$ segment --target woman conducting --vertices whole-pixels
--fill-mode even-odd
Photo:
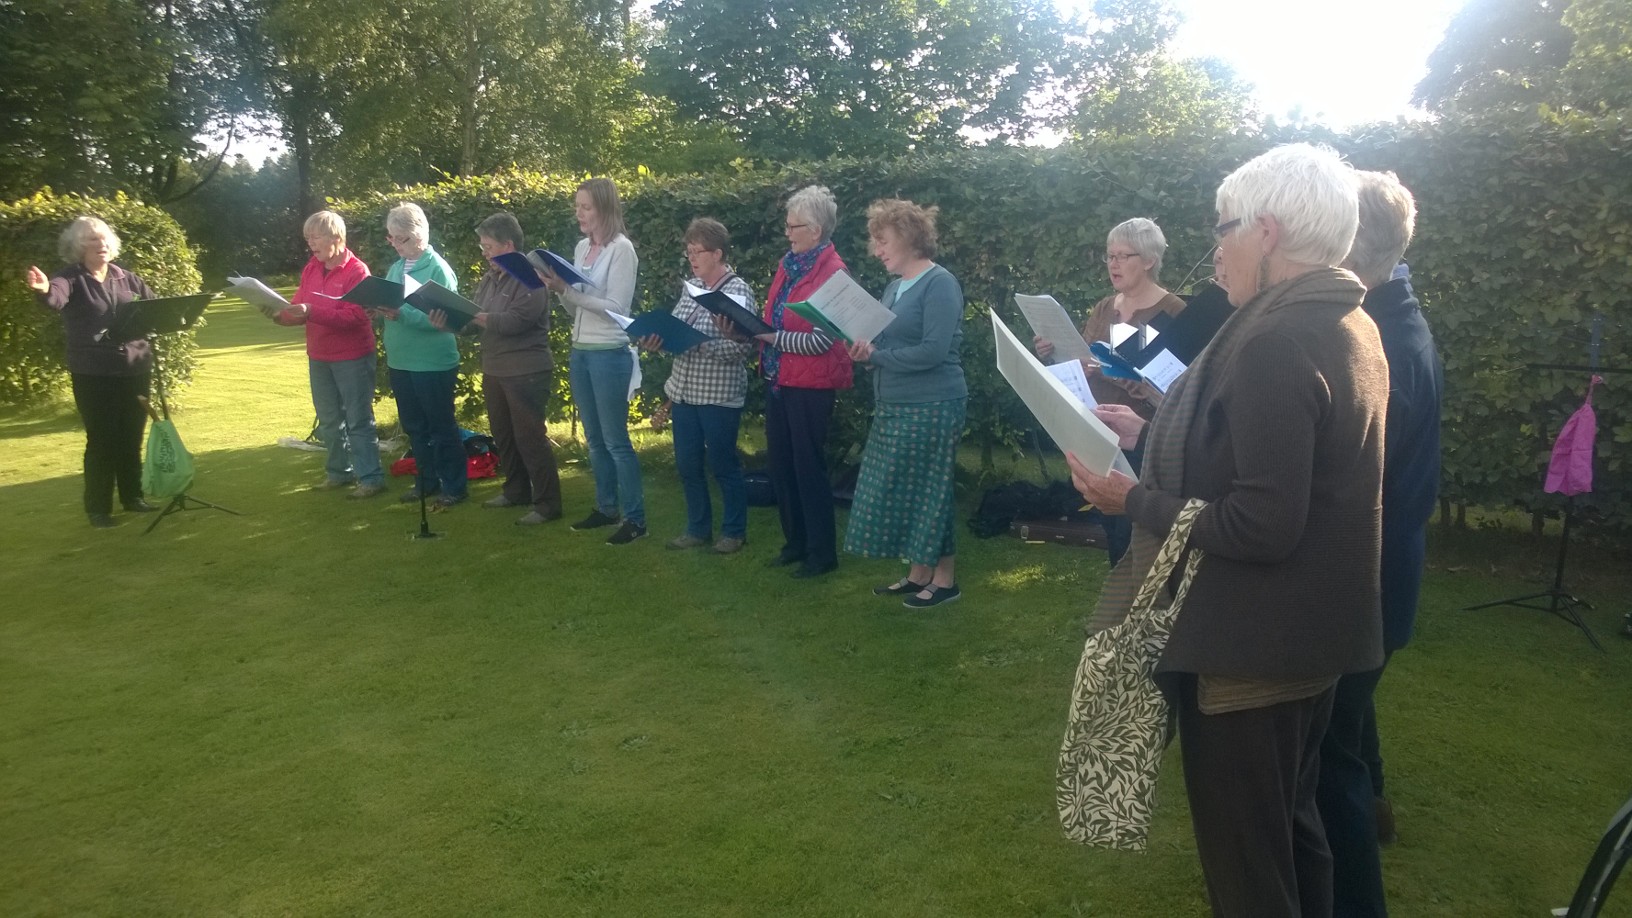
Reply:
[[[761,336],[761,371],[768,385],[765,420],[770,474],[777,499],[785,545],[769,564],[774,567],[798,565],[791,574],[796,578],[818,577],[838,569],[833,491],[823,452],[838,390],[852,386],[851,358],[843,344],[786,308],[787,303],[803,301],[845,266],[830,240],[837,223],[837,202],[825,186],[809,186],[795,193],[787,202],[785,232],[790,248],[780,261],[767,297],[763,318],[775,331]]]
[[[1357,193],[1354,172],[1328,149],[1298,144],[1277,148],[1249,162],[1224,180],[1216,194],[1218,259],[1236,313],[1168,393],[1161,411],[1142,433],[1146,450],[1141,481],[1095,475],[1071,458],[1074,481],[1083,495],[1109,512],[1125,510],[1135,525],[1131,555],[1112,571],[1090,626],[1104,627],[1123,618],[1161,540],[1188,498],[1206,500],[1188,544],[1206,553],[1157,666],[1156,678],[1175,705],[1197,846],[1214,915],[1268,918],[1332,914],[1332,866],[1316,803],[1319,750],[1339,676],[1379,667],[1383,659],[1379,597],[1380,498],[1388,370],[1376,327],[1360,308],[1365,288],[1342,265],[1357,228]],[[1145,422],[1124,412],[1106,412],[1126,437]]]
[[[575,194],[575,212],[580,231],[585,234],[575,247],[574,266],[589,283],[572,286],[550,271],[540,272],[540,277],[560,301],[572,320],[569,376],[573,400],[583,423],[596,490],[594,511],[570,528],[583,531],[618,525],[606,542],[615,545],[627,544],[647,535],[640,466],[628,432],[628,408],[631,391],[638,383],[638,361],[621,326],[607,313],[630,314],[636,287],[638,256],[626,233],[621,201],[611,179],[595,178],[582,182]]]
[[[961,330],[964,302],[960,285],[950,272],[933,261],[938,250],[934,207],[925,209],[905,200],[876,201],[867,211],[872,252],[896,278],[885,290],[881,301],[897,316],[872,342],[858,341],[848,349],[852,359],[872,372],[875,406],[845,540],[846,551],[870,557],[906,559],[910,567],[901,581],[875,588],[877,595],[902,595],[908,608],[926,608],[955,600],[961,595],[954,574],[954,471],[957,446],[964,426],[967,388],[960,360]]]
[[[373,408],[376,363],[375,336],[367,310],[339,299],[370,274],[368,267],[346,247],[346,227],[339,214],[322,210],[306,219],[302,232],[312,256],[304,268],[291,306],[275,317],[279,325],[304,325],[309,363],[309,378],[319,437],[327,452],[323,487],[336,490],[357,482],[349,497],[370,498],[384,491],[384,475],[379,453]]]
[[[468,469],[461,435],[455,414],[455,388],[460,357],[455,336],[448,328],[439,309],[428,314],[405,302],[397,308],[376,310],[385,319],[384,342],[390,380],[404,432],[408,435],[416,461],[416,485],[400,498],[407,503],[436,494],[436,505],[444,510],[466,501]],[[386,279],[400,284],[410,277],[421,285],[433,281],[452,291],[458,286],[449,264],[430,246],[428,220],[417,204],[405,203],[390,210],[386,222],[388,240],[400,257],[387,271]]]
[[[66,358],[75,404],[87,433],[83,461],[83,507],[93,528],[112,528],[112,497],[116,486],[125,511],[146,512],[158,509],[144,501],[142,490],[141,448],[147,415],[141,400],[149,394],[153,359],[149,342],[144,338],[117,342],[111,334],[129,303],[137,299],[152,299],[156,295],[139,276],[112,263],[122,248],[118,235],[99,217],[81,216],[72,221],[59,237],[59,254],[69,264],[49,277],[35,265],[27,269],[26,282],[41,305],[59,314],[65,330]]]

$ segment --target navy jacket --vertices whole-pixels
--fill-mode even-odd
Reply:
[[[1385,650],[1392,652],[1406,645],[1412,636],[1425,560],[1427,528],[1435,506],[1440,475],[1440,420],[1444,370],[1429,328],[1407,279],[1394,279],[1367,292],[1362,307],[1377,326],[1388,365],[1389,393],[1385,432],[1382,508],[1381,590]]]

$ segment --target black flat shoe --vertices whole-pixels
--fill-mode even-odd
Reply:
[[[932,607],[957,600],[962,594],[957,584],[947,587],[942,587],[931,584],[919,592],[929,592],[929,598],[921,598],[915,594],[906,598],[903,603],[906,608],[920,609]]]
[[[109,514],[92,513],[88,515],[89,524],[95,528],[113,528],[117,525],[113,520]]]
[[[803,564],[791,573],[790,577],[796,579],[804,579],[822,576],[837,570],[838,566],[837,560],[825,564],[817,565]]]
[[[805,560],[805,555],[802,553],[792,553],[784,549],[767,562],[767,567],[774,568],[778,568],[799,563]]]
[[[148,503],[145,500],[139,499],[138,500],[122,504],[124,511],[139,513],[157,512],[160,508]]]
[[[891,595],[914,594],[925,589],[929,584],[916,583],[906,578],[894,583],[873,587],[872,594],[878,596]]]

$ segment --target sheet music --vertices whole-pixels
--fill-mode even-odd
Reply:
[[[1015,294],[1015,301],[1036,336],[1048,341],[1054,346],[1054,358],[1061,361],[1092,359],[1090,351],[1079,330],[1061,304],[1050,295],[1029,295]]]
[[[281,295],[258,279],[244,276],[228,276],[228,283],[234,287],[233,292],[269,317],[273,317],[292,305]]]
[[[878,302],[847,273],[839,272],[828,279],[808,298],[808,302],[844,333],[851,342],[871,341],[896,318],[895,314]]]
[[[1069,360],[1062,363],[1046,366],[1045,369],[1061,382],[1071,394],[1075,396],[1088,408],[1092,409],[1098,405],[1097,400],[1093,395],[1081,362],[1076,360]]]
[[[1186,365],[1168,350],[1163,349],[1142,368],[1143,377],[1159,390],[1165,394],[1169,387],[1186,369]]]
[[[728,292],[724,290],[714,291],[695,285],[688,280],[683,282],[683,286],[688,296],[695,300],[710,293],[715,292],[746,309],[750,308],[746,299],[739,295]]]
[[[994,311],[990,316],[993,322],[997,368],[1060,448],[1074,455],[1088,469],[1102,475],[1114,470],[1137,479],[1118,445],[1119,437],[1107,427],[1023,346]]]

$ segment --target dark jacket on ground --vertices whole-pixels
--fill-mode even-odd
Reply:
[[[1388,365],[1389,389],[1386,429],[1382,509],[1381,594],[1385,649],[1391,652],[1405,646],[1412,636],[1425,560],[1427,528],[1434,509],[1440,475],[1440,428],[1443,370],[1430,330],[1406,279],[1392,280],[1367,292],[1363,308],[1377,326]]]

